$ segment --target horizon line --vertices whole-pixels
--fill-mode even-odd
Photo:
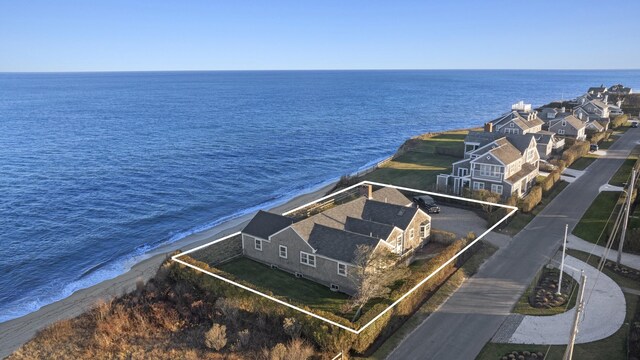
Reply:
[[[134,73],[189,72],[310,72],[314,71],[319,72],[324,71],[328,72],[333,71],[409,71],[640,71],[640,68],[374,68],[352,69],[339,68],[333,69],[328,68],[324,69],[194,69],[154,70],[79,70],[57,71],[0,71],[0,74],[65,74],[110,73]]]

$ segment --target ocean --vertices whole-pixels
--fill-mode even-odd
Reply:
[[[0,322],[16,318],[99,282],[120,275],[149,251],[243,214],[279,204],[391,155],[406,138],[420,133],[478,126],[510,109],[510,105],[520,100],[537,105],[582,94],[592,85],[622,83],[640,90],[640,71],[308,71],[52,73],[0,74]]]

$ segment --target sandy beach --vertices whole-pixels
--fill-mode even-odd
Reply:
[[[34,312],[19,318],[0,323],[0,358],[6,357],[33,337],[37,331],[59,320],[70,318],[77,316],[93,306],[100,300],[105,300],[135,290],[137,281],[146,281],[154,276],[161,263],[166,259],[168,254],[178,249],[187,250],[201,245],[223,236],[239,231],[249,220],[253,214],[248,214],[238,218],[230,220],[210,229],[188,236],[172,244],[160,248],[150,253],[148,257],[133,266],[129,271],[114,278],[76,292],[64,299],[45,306]],[[270,209],[271,211],[281,213],[322,197],[334,187],[335,182],[310,193],[301,195],[283,204]]]

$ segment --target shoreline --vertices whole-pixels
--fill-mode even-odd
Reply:
[[[165,261],[169,254],[179,249],[185,251],[240,230],[250,220],[254,213],[249,213],[233,219],[228,220],[208,229],[187,236],[177,241],[160,247],[147,254],[139,261],[134,264],[127,272],[89,287],[77,291],[65,298],[46,305],[35,311],[20,317],[0,323],[0,359],[8,356],[33,337],[36,332],[57,321],[75,317],[85,312],[95,305],[99,300],[105,300],[125,294],[136,289],[136,284],[141,281],[146,282],[154,276],[161,264]],[[333,181],[309,192],[299,195],[283,203],[267,210],[281,213],[312,201],[321,197],[333,190],[338,181]]]

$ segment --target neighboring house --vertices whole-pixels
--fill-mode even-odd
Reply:
[[[560,136],[567,137],[571,137],[577,140],[584,140],[586,137],[585,128],[586,130],[586,124],[582,121],[573,115],[569,115],[562,118],[558,118],[548,121],[546,126],[548,131],[555,133]]]
[[[590,100],[585,96],[578,98],[578,103],[579,105],[574,108],[574,111],[581,109],[589,115],[595,115],[601,118],[609,118],[610,114],[610,106],[607,102],[607,96],[602,100],[596,99]]]
[[[522,101],[512,106],[512,110],[498,118],[489,122],[491,126],[490,132],[496,132],[508,135],[511,134],[523,134],[534,133],[540,131],[544,122],[538,117],[537,112],[531,110],[531,104],[524,104]]]
[[[451,192],[455,194],[462,194],[464,189],[475,190],[487,190],[499,194],[505,199],[513,195],[520,197],[527,193],[530,188],[535,184],[535,179],[539,172],[539,162],[540,158],[534,134],[509,136],[502,136],[490,141],[488,135],[470,134],[472,136],[465,143],[467,150],[464,159],[453,164],[452,174],[442,174],[437,176],[437,187],[439,191]],[[473,143],[479,143],[477,148],[470,150]]]
[[[333,290],[353,294],[357,288],[357,279],[353,276],[358,246],[363,245],[369,246],[373,251],[388,251],[404,257],[423,245],[429,237],[431,228],[431,217],[422,210],[412,205],[411,201],[396,189],[384,188],[373,193],[369,186],[368,195],[334,207],[295,223],[287,217],[263,211],[258,212],[242,231],[243,254],[252,259],[328,286]]]
[[[633,93],[632,89],[621,84],[617,84],[612,86],[607,89],[607,92],[613,95],[629,95]]]
[[[597,121],[593,120],[585,123],[585,132],[588,134],[592,134],[601,132],[606,131],[605,127],[600,123]]]
[[[532,135],[535,139],[537,144],[537,148],[539,155],[541,159],[547,159],[555,152],[559,151],[563,149],[566,141],[562,138],[557,137],[555,133],[550,131],[542,130]]]
[[[598,98],[602,97],[606,93],[608,89],[603,85],[602,85],[598,87],[590,87],[587,92],[587,94],[594,96]]]

